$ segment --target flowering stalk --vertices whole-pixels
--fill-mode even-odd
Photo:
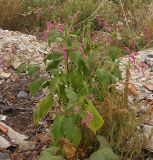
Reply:
[[[151,32],[149,28],[144,28],[144,32],[146,37],[146,42],[147,44],[150,43],[151,39]]]
[[[100,30],[101,22],[101,18],[98,14],[96,17],[98,24],[98,30]]]
[[[83,45],[81,45],[80,50],[81,54],[83,59],[85,59],[85,53]]]
[[[42,15],[42,9],[41,8],[37,8],[36,11],[36,20],[39,21]]]
[[[87,125],[90,126],[91,124],[92,116],[91,112],[87,111]]]
[[[66,62],[68,58],[68,51],[66,47],[64,47],[63,50],[64,51],[63,54],[63,58]]]

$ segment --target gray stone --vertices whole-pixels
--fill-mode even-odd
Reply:
[[[28,94],[27,93],[23,91],[19,91],[18,95],[17,93],[17,98],[23,98],[27,97]]]
[[[10,160],[10,158],[8,154],[6,153],[4,153],[0,152],[0,160]]]

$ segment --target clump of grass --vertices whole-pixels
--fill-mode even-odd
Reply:
[[[16,26],[16,25],[19,15],[20,12],[22,7],[21,6],[21,1],[19,0],[1,0],[0,3],[0,16],[1,14],[0,21],[0,27],[6,29],[4,28],[11,29],[15,26]]]
[[[133,103],[133,105],[129,107],[128,100],[128,78],[125,83],[125,86],[124,93],[120,93],[113,85],[105,90],[104,98],[104,102],[97,104],[97,107],[100,111],[103,117],[105,122],[103,127],[100,133],[101,134],[106,136],[108,140],[111,144],[114,151],[120,155],[121,155],[122,159],[125,159],[130,158],[130,159],[138,157],[143,156],[141,153],[143,148],[146,144],[147,143],[146,139],[143,134],[140,126],[143,122],[146,115],[140,117],[136,115],[140,105],[138,102]]]

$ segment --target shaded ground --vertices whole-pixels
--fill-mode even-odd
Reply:
[[[5,82],[5,80],[0,86],[0,114],[7,116],[6,121],[5,119],[4,123],[11,127],[16,131],[25,135],[29,136],[28,142],[29,141],[34,144],[36,144],[35,148],[31,150],[26,150],[24,151],[20,150],[18,146],[15,146],[12,142],[12,147],[6,150],[2,150],[2,152],[9,153],[12,160],[36,160],[41,151],[43,147],[47,146],[50,141],[50,138],[48,132],[47,134],[46,126],[47,128],[49,124],[46,119],[40,126],[40,124],[36,126],[33,122],[33,116],[32,116],[35,105],[37,103],[41,96],[35,97],[37,98],[32,98],[29,93],[27,87],[28,83],[28,79],[26,75],[16,79],[14,82],[9,79]],[[24,91],[28,95],[25,97],[17,97],[17,96],[20,91]]]

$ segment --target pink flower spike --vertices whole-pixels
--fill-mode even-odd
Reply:
[[[146,37],[146,41],[148,44],[151,40],[151,33],[150,29],[146,27],[145,29],[144,27],[144,32]]]
[[[52,54],[54,54],[55,48],[56,47],[52,46],[51,49]]]
[[[97,38],[96,34],[93,34],[92,39],[94,43],[97,43]]]
[[[39,21],[42,15],[42,9],[41,8],[37,8],[36,11],[36,20]]]
[[[90,126],[91,124],[92,116],[91,112],[87,111],[87,125]]]
[[[135,63],[136,61],[136,59],[134,55],[132,54],[129,55],[129,60],[131,63]]]
[[[107,23],[106,19],[103,19],[103,28],[106,29],[108,24]]]
[[[131,49],[130,51],[129,47],[126,46],[122,48],[129,54],[131,53]]]
[[[101,23],[101,18],[98,14],[96,17],[98,24],[98,29],[100,29]]]
[[[43,39],[46,41],[48,40],[49,32],[48,31],[44,31],[43,35]]]
[[[81,45],[80,50],[81,54],[83,59],[85,59],[85,54],[83,45]]]
[[[61,44],[58,44],[57,47],[59,54],[61,51]]]
[[[68,51],[66,47],[63,48],[64,53],[64,57],[63,57],[66,62],[68,58]]]
[[[142,60],[140,63],[141,70],[144,77],[145,73],[146,72],[144,72],[147,67],[147,66]]]
[[[131,44],[131,48],[134,49],[136,48],[136,43],[134,39],[132,39]]]
[[[77,105],[74,109],[74,111],[77,115],[79,112],[79,107]]]
[[[53,24],[51,22],[47,22],[46,25],[46,30],[51,31],[53,28]]]

